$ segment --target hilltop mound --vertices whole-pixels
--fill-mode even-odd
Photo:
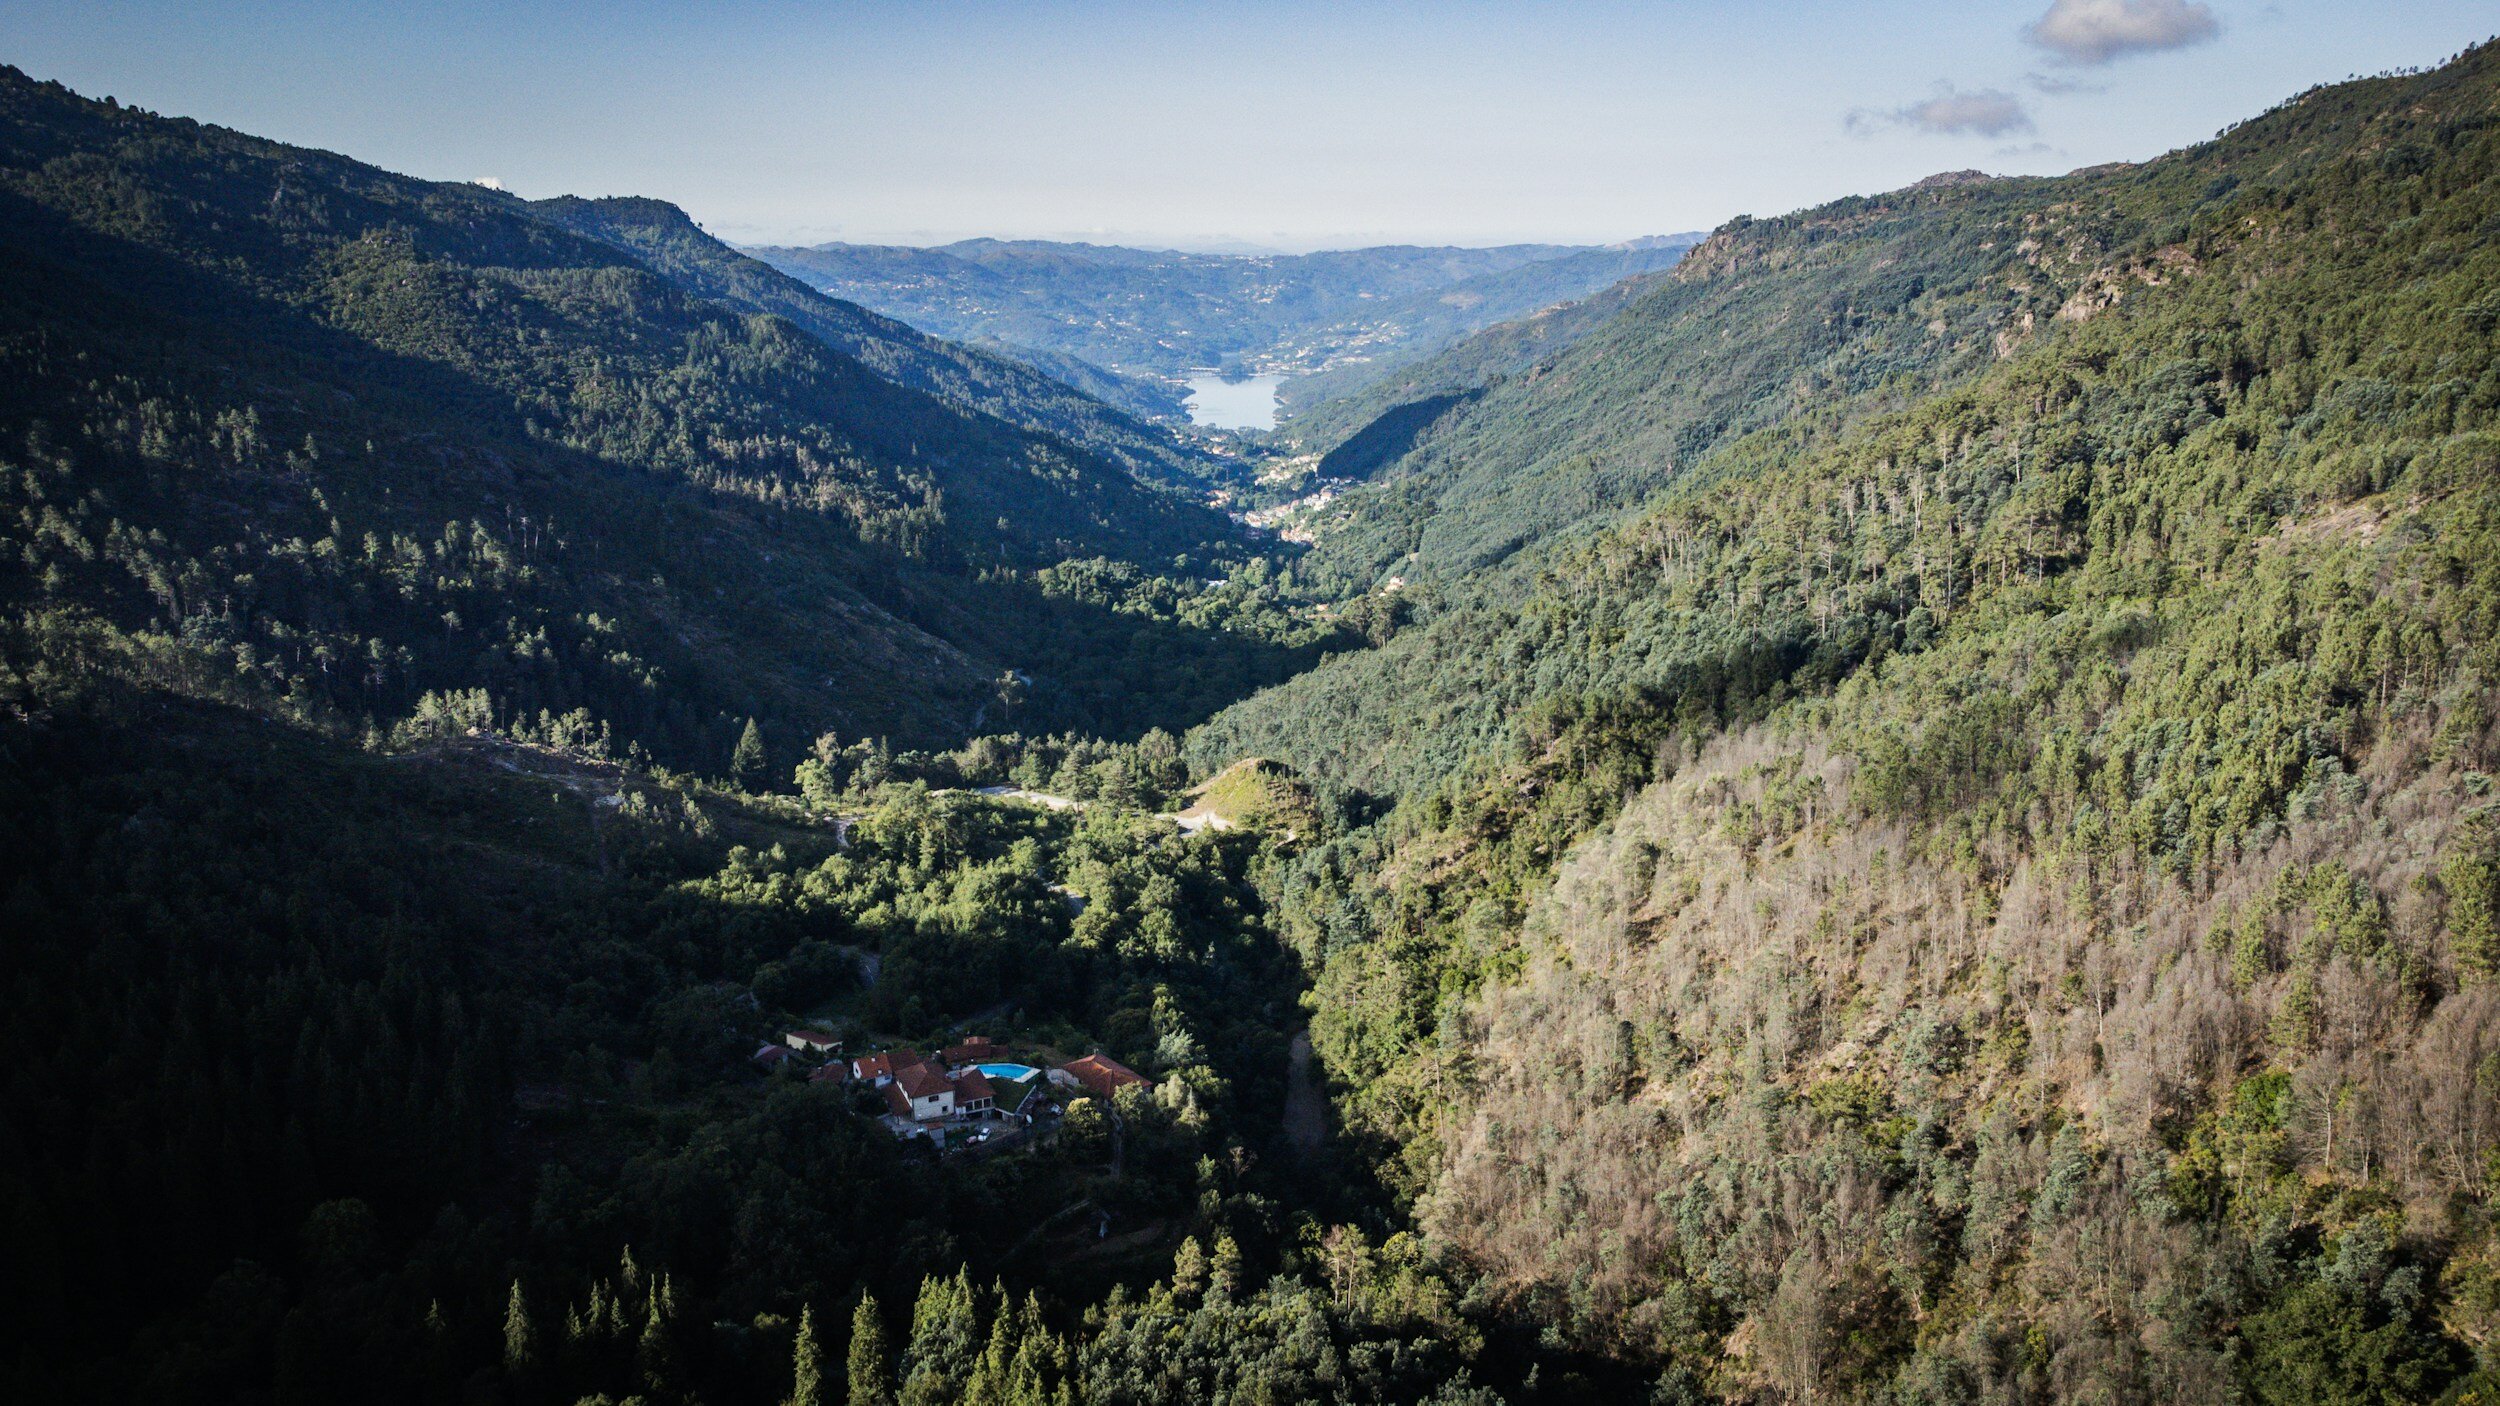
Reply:
[[[1177,815],[1186,827],[1272,829],[1295,835],[1314,834],[1320,820],[1316,796],[1309,784],[1290,766],[1270,759],[1253,757],[1237,761],[1191,792],[1191,804]]]

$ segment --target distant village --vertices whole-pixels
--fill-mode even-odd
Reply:
[[[1054,1065],[1028,1063],[1016,1050],[975,1034],[931,1056],[903,1047],[853,1054],[843,1053],[841,1037],[815,1028],[786,1031],[781,1043],[760,1045],[751,1060],[768,1074],[815,1063],[806,1076],[808,1083],[848,1086],[882,1095],[883,1110],[877,1118],[898,1139],[923,1138],[942,1151],[987,1151],[1011,1146],[1052,1129],[1063,1112],[1063,1100],[1090,1095],[1108,1102],[1125,1086],[1151,1087],[1150,1081],[1100,1052]]]

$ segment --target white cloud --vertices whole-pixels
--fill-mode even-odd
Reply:
[[[2175,49],[2211,40],[2220,30],[2211,8],[2198,0],[2054,0],[2046,14],[2027,28],[2025,38],[2071,64],[2102,65],[2129,53]]]
[[[501,180],[495,177],[488,176],[473,178],[471,183],[490,190],[501,191],[505,189]]]
[[[1887,125],[1909,127],[1940,135],[1974,135],[1997,138],[2033,130],[2033,121],[2019,99],[2010,93],[1993,89],[1962,92],[1945,83],[1927,100],[1885,112],[1862,110],[1851,113],[1847,123],[1853,130]]]

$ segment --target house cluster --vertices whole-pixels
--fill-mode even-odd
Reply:
[[[986,1039],[977,1038],[945,1049],[938,1058],[928,1058],[906,1048],[857,1057],[849,1063],[851,1078],[883,1091],[891,1115],[918,1124],[938,1123],[948,1119],[997,1116],[995,1091],[988,1077],[978,1066],[981,1061],[1000,1058]]]
[[[1110,1099],[1120,1088],[1149,1082],[1107,1055],[1092,1054],[1045,1070],[1022,1064],[986,1036],[970,1036],[930,1057],[905,1047],[845,1057],[839,1037],[819,1029],[787,1031],[780,1043],[759,1047],[753,1061],[770,1072],[808,1054],[826,1060],[808,1076],[811,1083],[856,1083],[882,1093],[887,1109],[885,1123],[899,1136],[927,1135],[942,1140],[943,1129],[974,1121],[1005,1119],[1029,1125],[1042,1100],[1033,1079],[1043,1074],[1051,1087]],[[1001,1081],[993,1078],[993,1070],[1003,1077],[1012,1108],[1000,1106]]]

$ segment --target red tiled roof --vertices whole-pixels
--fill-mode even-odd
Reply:
[[[908,1049],[897,1049],[859,1058],[855,1062],[857,1075],[865,1080],[893,1076],[898,1070],[921,1062],[917,1053]]]
[[[1148,1084],[1142,1077],[1105,1055],[1092,1054],[1067,1063],[1062,1068],[1076,1078],[1090,1092],[1108,1098],[1123,1086]]]
[[[909,1098],[903,1091],[899,1084],[889,1084],[883,1090],[889,1109],[894,1115],[910,1118],[913,1112]]]
[[[954,1077],[958,1100],[994,1099],[993,1088],[980,1070],[972,1069]]]
[[[842,1063],[838,1061],[819,1067],[809,1075],[809,1083],[834,1083],[847,1082],[851,1076],[848,1067]]]
[[[759,1064],[776,1065],[783,1063],[795,1057],[790,1049],[780,1045],[765,1045],[760,1047],[751,1058]]]
[[[916,1099],[950,1091],[954,1087],[941,1071],[925,1063],[916,1063],[896,1071],[894,1086],[903,1089],[907,1096]]]
[[[948,1064],[970,1063],[994,1057],[1000,1049],[988,1036],[966,1036],[963,1042],[945,1049],[943,1056]]]

